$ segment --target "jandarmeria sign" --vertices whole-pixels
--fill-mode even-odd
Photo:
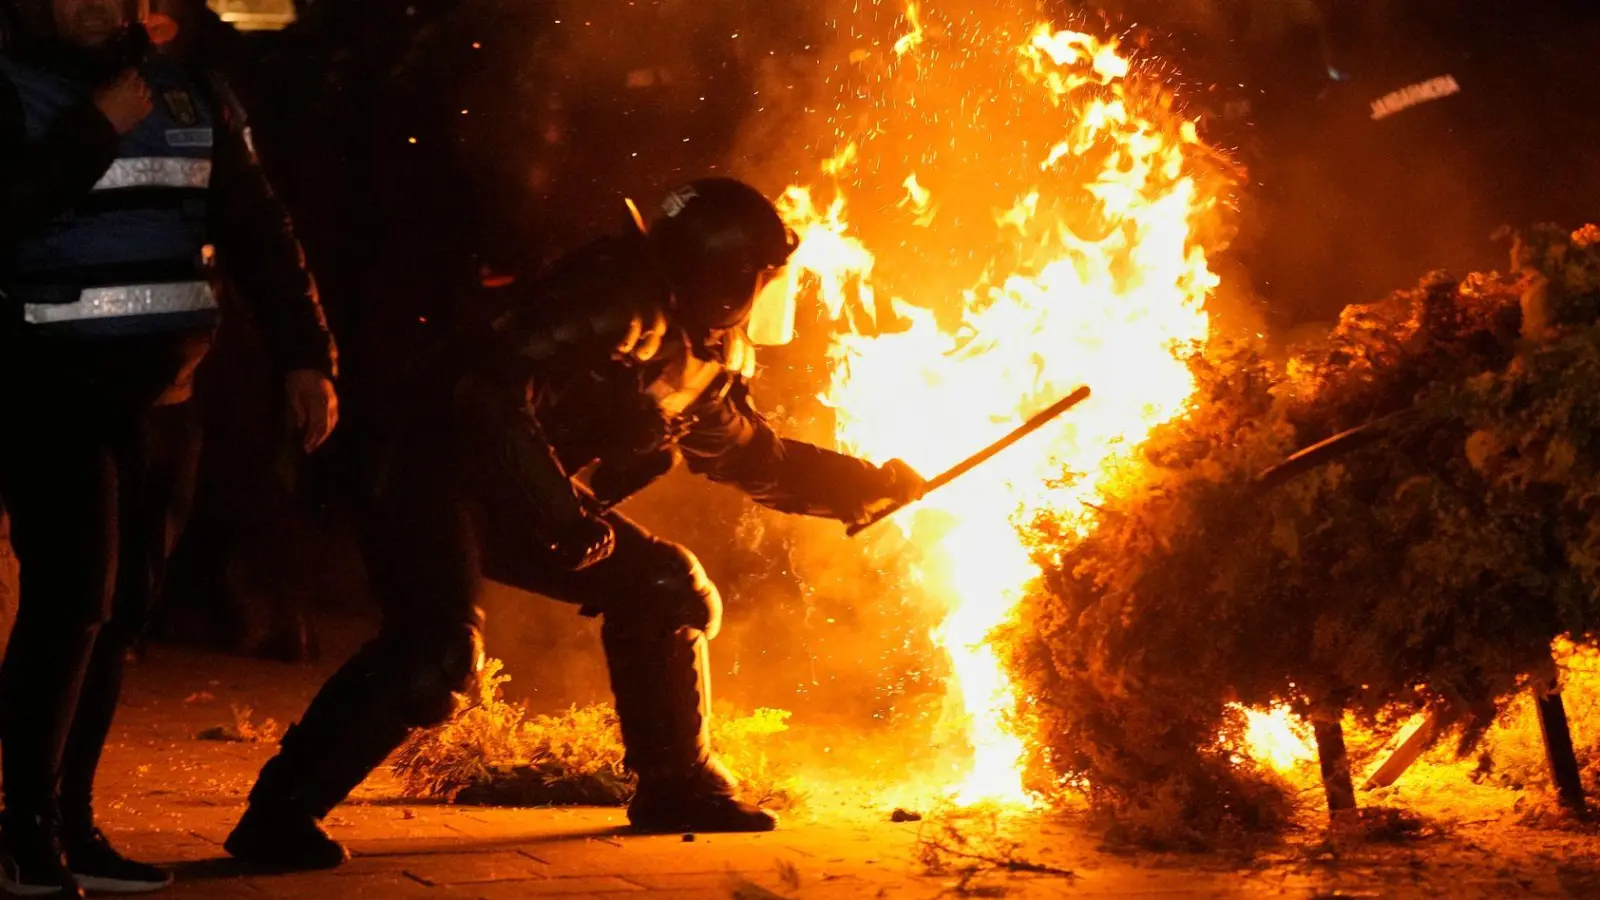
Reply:
[[[1381,120],[1415,106],[1460,93],[1462,88],[1453,76],[1447,74],[1410,85],[1388,94],[1372,102],[1372,120]]]

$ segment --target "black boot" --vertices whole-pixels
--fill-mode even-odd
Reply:
[[[638,777],[638,791],[627,812],[631,824],[643,833],[724,832],[758,832],[774,830],[778,821],[771,813],[736,799],[734,781],[712,757],[709,738],[710,681],[706,663],[707,641],[703,633],[689,628],[663,634],[629,628],[630,623],[608,620],[601,629],[629,767]]]
[[[58,811],[51,809],[39,815],[8,811],[0,819],[0,891],[11,896],[65,898],[84,898],[83,891],[68,866],[61,842],[61,825]]]
[[[226,851],[244,862],[279,870],[326,869],[348,860],[348,852],[321,827],[320,822],[399,746],[409,732],[404,673],[394,665],[386,648],[376,640],[362,649],[323,686],[299,722],[285,732],[278,755],[267,762],[251,792],[249,808],[225,843]]]
[[[371,770],[362,765],[357,772],[346,766],[342,777],[336,777],[342,749],[336,744],[322,745],[301,723],[291,727],[284,735],[279,754],[265,764],[250,795],[248,808],[223,845],[228,854],[247,863],[276,870],[314,870],[338,867],[349,858],[348,851],[321,826],[320,822]],[[308,710],[307,720],[315,721]]]
[[[296,871],[330,869],[343,864],[349,857],[348,851],[322,827],[317,817],[310,814],[272,805],[252,803],[225,842],[225,850],[234,857],[248,863],[266,868]]]
[[[712,761],[690,774],[674,773],[666,777],[640,775],[637,793],[628,810],[629,821],[639,832],[652,834],[701,832],[716,833],[764,832],[776,829],[777,819],[772,813],[736,798],[734,781],[720,765]]]

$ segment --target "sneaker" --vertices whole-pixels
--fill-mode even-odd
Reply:
[[[58,828],[46,826],[35,819],[19,827],[12,821],[8,821],[4,833],[0,838],[0,891],[9,896],[70,898],[80,900],[85,895],[69,870],[60,845]]]
[[[302,617],[297,617],[295,622],[280,627],[263,640],[257,651],[257,655],[263,659],[277,662],[292,663],[316,662],[320,655],[315,638],[307,621]]]
[[[251,805],[224,844],[225,850],[237,859],[255,865],[273,869],[297,871],[336,868],[350,857],[345,848],[323,829],[314,816]]]
[[[90,891],[121,894],[142,893],[159,890],[172,884],[172,875],[165,870],[129,859],[117,851],[99,828],[94,828],[86,836],[67,841],[66,852],[67,864],[72,874],[83,888]]]

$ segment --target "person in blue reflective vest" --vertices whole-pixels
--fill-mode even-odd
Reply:
[[[156,49],[123,0],[14,0],[12,29],[0,58],[0,432],[0,490],[12,516],[12,542],[21,567],[19,612],[0,674],[0,764],[3,768],[4,810],[0,818],[0,890],[28,896],[82,896],[82,890],[143,891],[166,885],[169,874],[121,856],[95,826],[91,803],[94,774],[117,705],[123,659],[145,620],[156,580],[181,517],[176,511],[199,439],[187,411],[194,371],[210,346],[218,314],[214,263],[221,267],[264,331],[287,380],[287,403],[308,452],[322,442],[336,423],[335,348],[290,224],[257,162],[242,112],[221,78]]]

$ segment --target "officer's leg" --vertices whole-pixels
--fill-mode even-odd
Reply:
[[[706,645],[720,627],[721,597],[692,553],[682,546],[657,539],[617,513],[607,516],[617,534],[616,550],[607,560],[580,572],[555,572],[517,539],[525,531],[506,515],[490,514],[483,565],[486,577],[582,606],[585,613],[602,615],[602,638],[626,751],[626,764],[639,778],[638,793],[629,810],[630,819],[640,830],[663,832],[690,831],[759,831],[773,828],[776,820],[767,812],[734,800],[731,778],[713,759],[709,739],[710,687]]]
[[[384,623],[377,638],[368,643],[325,684],[302,717],[284,736],[278,755],[266,764],[250,797],[250,808],[225,845],[232,855],[251,862],[285,868],[318,868],[340,864],[346,853],[316,824],[370,774],[414,729],[443,722],[454,710],[454,693],[468,686],[481,666],[481,614],[474,604],[478,583],[476,559],[465,512],[433,470],[423,470],[422,477],[397,477],[365,516],[364,547],[370,589],[384,608]]]
[[[628,811],[630,821],[642,831],[768,831],[777,825],[771,813],[734,799],[732,778],[714,761],[709,736],[711,693],[707,644],[720,630],[721,597],[694,555],[682,546],[655,538],[618,516],[618,566],[632,570],[623,591],[607,585],[602,596],[585,602],[599,607],[602,617],[602,639],[627,753],[627,765],[639,777],[638,792]]]
[[[19,609],[0,673],[0,762],[3,766],[5,809],[3,825],[8,880],[39,878],[42,870],[59,864],[59,793],[62,757],[95,638],[110,609],[117,538],[115,510],[116,470],[93,421],[64,415],[32,416],[8,410],[6,436],[0,443],[0,487],[12,515],[12,544],[20,565]]]

